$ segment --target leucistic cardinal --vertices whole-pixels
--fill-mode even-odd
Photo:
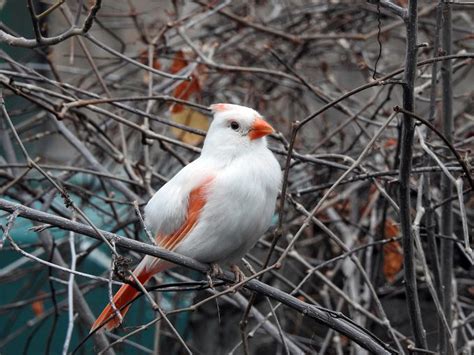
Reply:
[[[145,207],[145,223],[156,239],[159,246],[206,263],[233,266],[235,271],[235,265],[253,246],[270,225],[281,180],[281,169],[272,152],[268,149],[265,136],[273,132],[273,128],[254,109],[232,104],[215,104],[211,106],[214,115],[200,157],[185,167],[156,192]],[[133,272],[142,284],[146,283],[153,275],[174,266],[172,264],[151,256],[145,256]],[[123,285],[115,295],[113,299],[116,309],[124,316],[129,306],[123,307],[139,295],[139,291],[131,285]],[[109,330],[116,328],[121,322],[109,303],[93,325],[91,332],[102,326]]]

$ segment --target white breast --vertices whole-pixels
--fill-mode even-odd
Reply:
[[[274,156],[266,147],[262,148],[249,155],[245,154],[219,170],[208,191],[207,200],[196,226],[178,247],[177,252],[207,263],[215,262],[219,263],[234,262],[241,258],[256,242],[261,235],[267,230],[270,225],[281,180],[281,172],[280,167]]]

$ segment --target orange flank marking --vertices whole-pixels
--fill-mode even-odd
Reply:
[[[185,238],[195,225],[206,202],[206,195],[205,197],[206,190],[213,179],[213,177],[209,177],[199,186],[191,191],[188,201],[188,209],[185,221],[182,226],[177,229],[174,233],[168,236],[157,236],[158,245],[169,250],[174,250],[177,245]]]
[[[179,243],[186,237],[196,224],[202,210],[206,203],[206,190],[214,177],[209,177],[199,186],[191,191],[188,201],[188,208],[186,217],[183,225],[170,235],[166,236],[158,235],[156,239],[160,247],[170,250],[174,250]],[[140,292],[133,286],[127,284],[122,286],[113,298],[113,302],[123,318],[131,305],[124,306],[137,297]],[[120,320],[116,315],[110,303],[104,309],[91,328],[91,332],[103,326],[106,330],[112,330],[120,325]],[[134,273],[140,282],[144,284],[155,274],[167,268],[166,264],[162,263],[158,263],[161,267],[148,269],[144,266],[140,270],[136,269]]]

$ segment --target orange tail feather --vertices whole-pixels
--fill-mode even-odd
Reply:
[[[140,292],[133,286],[126,284],[125,283],[113,297],[113,302],[117,310],[119,310],[123,318],[128,310],[131,304],[124,306],[137,297]],[[90,333],[101,327],[110,330],[114,329],[120,325],[121,321],[110,304],[108,304],[94,323],[91,328]],[[144,285],[157,271],[153,270],[152,272],[144,267],[138,266],[134,273],[138,279]]]

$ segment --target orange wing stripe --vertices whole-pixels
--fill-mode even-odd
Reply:
[[[191,191],[188,200],[188,208],[185,220],[182,226],[177,229],[173,234],[166,236],[159,235],[156,237],[159,246],[169,250],[174,250],[177,245],[186,237],[196,224],[202,209],[206,203],[206,192],[209,185],[214,178],[210,177],[203,182],[200,186]]]
[[[200,186],[192,190],[189,196],[187,214],[183,225],[170,235],[166,236],[160,235],[156,237],[159,246],[172,251],[189,233],[196,224],[202,210],[206,202],[206,190],[213,179],[211,176],[203,182]],[[115,306],[124,317],[131,305],[124,306],[137,297],[140,292],[133,287],[127,284],[122,286],[115,295],[113,299]],[[120,325],[120,319],[116,317],[113,309],[109,303],[105,308],[92,326],[91,332],[102,326],[108,330],[112,330]],[[157,269],[150,270],[146,268],[137,268],[134,272],[140,282],[144,284],[156,273],[168,268],[164,263],[163,266]]]

